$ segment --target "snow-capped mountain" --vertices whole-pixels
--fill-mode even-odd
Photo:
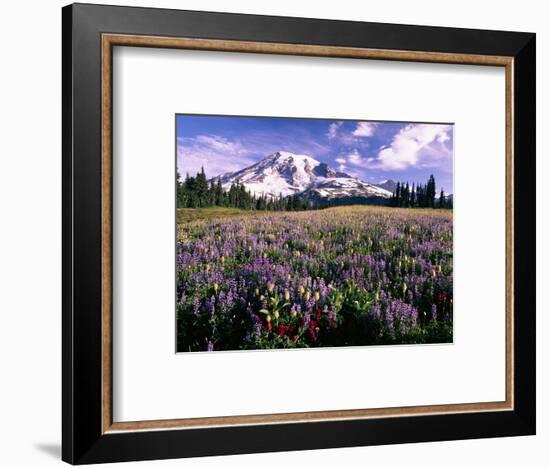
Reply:
[[[362,181],[345,173],[336,171],[332,167],[309,156],[279,151],[248,167],[232,173],[226,173],[214,178],[220,180],[224,189],[228,190],[231,185],[238,182],[242,184],[251,192],[257,195],[278,196],[300,195],[309,198],[318,198],[329,199],[350,197],[365,198],[390,198],[393,193],[385,189]]]

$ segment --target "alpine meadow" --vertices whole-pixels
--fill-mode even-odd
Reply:
[[[176,252],[176,332],[177,352],[274,349],[442,343],[453,343],[453,124],[201,115],[177,114],[176,119],[177,170],[176,179],[177,229]]]

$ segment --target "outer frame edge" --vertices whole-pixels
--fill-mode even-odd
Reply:
[[[515,338],[514,357],[516,361],[515,368],[515,411],[528,428],[528,435],[536,435],[536,246],[536,35],[532,33],[514,59],[514,150],[515,154],[514,169],[514,216],[515,220],[514,247],[515,279],[514,277]]]
[[[73,101],[72,76],[73,62],[72,58],[73,10],[72,4],[62,8],[62,130],[62,460],[70,463],[74,463],[74,453],[73,396],[72,389],[73,379],[72,356],[72,226],[72,191],[73,187],[72,172],[72,128],[73,120],[72,109]]]

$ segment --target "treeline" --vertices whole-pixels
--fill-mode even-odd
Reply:
[[[258,196],[252,193],[241,183],[233,183],[228,190],[224,190],[220,179],[208,181],[203,167],[194,177],[187,174],[183,183],[177,174],[177,208],[200,208],[217,206],[222,207],[233,207],[248,210],[273,211],[297,211],[314,209],[313,204],[296,195],[284,197],[280,195],[275,197],[262,194]]]
[[[233,183],[228,190],[224,189],[219,178],[208,181],[204,168],[194,176],[186,175],[185,179],[181,181],[178,173],[176,178],[177,186],[177,208],[233,207],[247,210],[270,211],[296,211],[322,209],[334,206],[353,204],[371,204],[388,205],[396,207],[425,208],[453,208],[452,198],[446,197],[442,188],[437,200],[435,179],[432,174],[426,184],[411,184],[399,181],[390,200],[372,196],[368,199],[353,197],[345,199],[325,200],[315,200],[302,198],[298,195],[273,197],[265,194],[258,195],[251,193],[241,182]]]
[[[443,188],[440,190],[439,199],[436,200],[436,185],[434,176],[431,174],[426,184],[409,185],[409,183],[398,182],[394,193],[390,201],[391,206],[399,207],[438,208],[444,208],[451,209],[453,206],[452,198],[446,197]]]

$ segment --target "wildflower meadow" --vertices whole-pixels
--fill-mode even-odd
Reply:
[[[260,212],[250,215],[216,213],[216,216],[181,216],[177,236],[177,348],[179,352],[404,344],[447,343],[453,341],[453,235],[451,210],[390,208],[364,205],[292,212]]]

